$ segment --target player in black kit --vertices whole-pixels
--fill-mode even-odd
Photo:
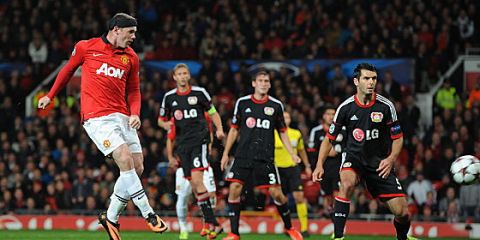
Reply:
[[[403,136],[394,106],[388,99],[374,92],[377,79],[377,70],[372,64],[362,63],[355,67],[353,80],[358,92],[340,104],[328,131],[327,136],[322,143],[316,168],[313,174],[313,181],[320,181],[324,172],[323,164],[332,147],[331,143],[341,131],[342,127],[346,127],[346,146],[345,151],[342,155],[342,163],[340,175],[341,184],[338,195],[335,199],[335,204],[333,216],[334,228],[334,239],[343,239],[344,229],[349,211],[350,197],[356,185],[362,180],[373,197],[376,197],[385,202],[391,212],[395,215],[394,224],[397,234],[397,240],[416,239],[407,235],[410,225],[406,195],[393,170],[394,162],[402,149],[403,141]]]
[[[226,180],[231,182],[229,192],[228,202],[231,227],[231,233],[223,240],[239,240],[240,201],[240,197],[243,186],[248,179],[252,179],[255,186],[262,188],[267,188],[275,203],[285,225],[285,232],[293,239],[303,239],[302,235],[292,227],[289,209],[287,205],[289,201],[282,192],[279,175],[274,162],[274,129],[278,130],[281,139],[285,147],[295,162],[299,163],[300,159],[294,152],[291,146],[290,141],[286,132],[286,127],[283,115],[284,110],[283,105],[280,101],[267,95],[271,86],[269,73],[263,70],[256,73],[252,81],[252,85],[254,89],[254,94],[245,96],[238,99],[235,105],[234,114],[231,127],[228,134],[221,162],[222,171],[229,164],[229,152],[237,138],[240,134],[240,138],[235,155],[235,159],[231,168],[227,175]]]
[[[208,167],[208,145],[210,141],[207,122],[203,113],[208,112],[216,128],[216,136],[220,139],[224,138],[224,134],[220,116],[211,102],[211,98],[205,89],[197,86],[192,86],[189,84],[190,76],[190,71],[186,64],[180,63],[175,66],[173,70],[173,77],[178,87],[166,93],[163,99],[158,122],[159,126],[169,131],[173,123],[168,118],[175,117],[175,127],[177,136],[176,141],[176,151],[181,163],[185,177],[190,181],[193,191],[204,216],[205,224],[206,229],[202,229],[202,233],[206,233],[208,239],[216,238],[217,235],[223,231],[216,219],[214,215],[207,190],[203,182],[203,173]]]
[[[339,188],[339,174],[341,163],[342,141],[345,134],[343,131],[337,135],[336,139],[332,143],[333,147],[328,154],[327,158],[323,164],[324,174],[322,177],[321,185],[322,195],[324,197],[323,206],[326,214],[330,215],[333,207],[333,198],[337,195]],[[331,104],[324,107],[324,112],[322,116],[322,123],[311,130],[308,143],[308,148],[307,150],[311,159],[313,167],[317,165],[316,164],[321,143],[326,137],[329,127],[333,120],[336,110]]]

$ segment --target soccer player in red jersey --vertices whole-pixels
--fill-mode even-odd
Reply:
[[[159,233],[165,232],[168,228],[164,221],[154,212],[149,203],[139,177],[143,171],[143,160],[142,149],[137,133],[141,125],[140,114],[141,100],[138,56],[130,46],[135,39],[135,34],[137,30],[137,22],[135,18],[123,13],[118,13],[108,23],[109,31],[100,37],[84,40],[77,43],[68,62],[59,73],[52,88],[47,95],[39,99],[38,108],[45,108],[53,98],[67,83],[78,67],[82,65],[81,88],[81,119],[86,132],[103,154],[112,156],[120,170],[120,175],[115,184],[108,211],[100,213],[99,220],[107,232],[111,240],[120,240],[118,217],[125,207],[129,199],[139,208],[148,225],[152,231]]]

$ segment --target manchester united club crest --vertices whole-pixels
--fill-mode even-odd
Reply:
[[[273,115],[275,110],[273,109],[275,108],[269,107],[265,107],[264,109],[264,113],[269,116],[272,116]]]
[[[103,141],[103,145],[105,148],[109,148],[111,146],[111,142],[109,140],[105,140]]]
[[[191,96],[190,98],[189,96],[187,100],[190,105],[194,105],[197,104],[198,100],[196,96]]]
[[[382,122],[383,118],[383,113],[379,112],[372,112],[370,116],[371,117],[371,121],[377,123]]]
[[[120,58],[120,60],[124,65],[125,63],[125,65],[129,63],[129,59],[126,55],[122,55]]]

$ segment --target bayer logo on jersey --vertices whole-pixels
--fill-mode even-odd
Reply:
[[[470,155],[466,155],[458,158],[451,164],[450,172],[452,173],[454,181],[460,184],[470,184],[474,183],[478,179],[480,172],[480,160],[474,156]]]

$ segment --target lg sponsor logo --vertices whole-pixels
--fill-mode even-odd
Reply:
[[[174,112],[174,116],[176,120],[182,120],[184,117],[185,119],[196,118],[198,115],[196,109],[192,109],[188,110],[184,109],[186,110],[177,110]]]
[[[365,137],[368,142],[368,140],[377,139],[379,138],[379,131],[378,129],[366,130],[365,133],[362,129],[358,128],[357,128],[353,130],[352,134],[355,140],[359,142],[363,141],[363,140]],[[365,136],[366,134],[366,138]]]
[[[270,127],[270,121],[265,119],[256,119],[252,117],[250,117],[246,119],[246,124],[248,128],[254,128],[254,127],[258,128],[269,129]]]

